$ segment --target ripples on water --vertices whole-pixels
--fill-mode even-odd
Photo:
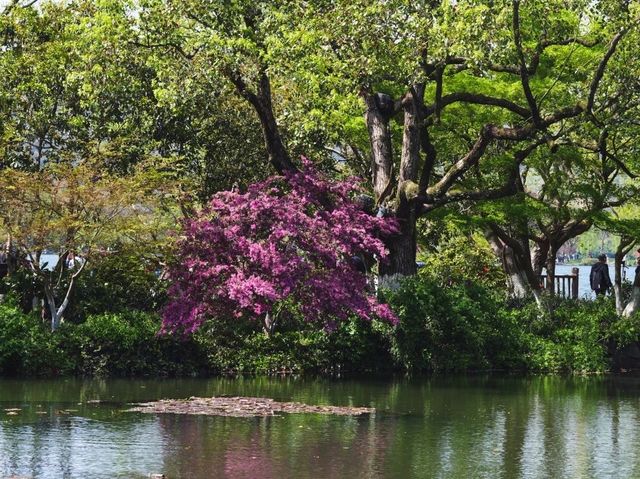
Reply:
[[[0,478],[14,475],[37,478],[140,478],[163,471],[169,479],[222,477],[235,478],[419,478],[640,478],[638,378],[532,378],[526,379],[474,377],[470,378],[368,381],[334,381],[286,379],[79,382],[75,381],[0,381]],[[173,397],[206,396],[225,394],[260,396],[318,404],[371,405],[379,411],[374,415],[360,418],[312,415],[295,415],[255,419],[133,414],[121,412],[127,402]],[[20,408],[16,415],[7,415],[9,408]],[[112,402],[87,403],[97,399]]]

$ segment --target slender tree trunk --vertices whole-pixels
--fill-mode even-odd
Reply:
[[[613,285],[617,313],[622,314],[625,306],[622,294],[622,267],[624,258],[633,246],[634,242],[633,238],[622,236],[617,247],[614,260],[614,287]]]
[[[48,284],[45,284],[44,290],[49,314],[51,322],[51,331],[54,332],[59,328],[62,319],[62,315],[58,313],[58,309],[56,305],[54,291],[52,286]]]
[[[285,171],[292,171],[296,169],[283,142],[275,117],[272,105],[272,101],[269,78],[265,73],[261,78],[258,93],[258,100],[256,108],[261,124],[265,143],[270,162],[281,173]]]
[[[640,274],[636,273],[633,284],[632,296],[629,302],[624,309],[622,315],[624,317],[629,317],[635,314],[639,310],[640,306]]]
[[[551,295],[555,295],[555,275],[557,254],[558,248],[554,245],[550,246],[546,262],[547,282],[546,289]]]
[[[517,258],[514,249],[501,241],[490,228],[485,231],[485,235],[493,251],[500,260],[505,273],[508,293],[509,297],[516,299],[521,299],[526,298],[529,288],[526,273],[521,267]]]
[[[269,337],[272,335],[275,329],[276,322],[277,318],[273,316],[269,312],[265,314],[263,326],[263,332]]]
[[[238,71],[229,72],[229,78],[234,84],[238,93],[252,105],[258,116],[261,123],[261,127],[265,146],[270,162],[279,173],[287,171],[295,171],[296,168],[290,157],[287,149],[282,139],[273,109],[270,80],[266,72],[261,72],[256,87],[255,92],[247,85]]]

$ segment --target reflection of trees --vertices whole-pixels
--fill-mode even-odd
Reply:
[[[18,416],[0,416],[0,476],[18,473],[28,476],[61,477],[104,464],[105,472],[162,472],[172,478],[225,477],[233,478],[414,477],[640,477],[640,441],[636,433],[640,420],[636,379],[539,377],[522,379],[481,377],[384,380],[376,381],[254,378],[213,380],[9,382],[0,380],[0,407],[24,407]],[[307,414],[251,419],[217,417],[121,414],[121,402],[188,396],[229,395],[263,396],[316,404],[375,406],[377,413],[366,417],[342,417]],[[116,402],[98,405],[76,404],[90,398]],[[59,409],[77,408],[76,417],[61,415]]]
[[[357,418],[308,414],[254,419],[210,417],[159,416],[163,433],[168,439],[167,444],[165,472],[168,477],[192,478],[207,477],[207,471],[217,477],[242,478],[281,478],[286,477],[309,478],[338,477],[382,477],[379,465],[384,457],[386,434],[380,434],[375,418]]]

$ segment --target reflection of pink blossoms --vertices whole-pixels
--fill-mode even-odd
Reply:
[[[398,230],[393,220],[373,217],[360,209],[349,197],[359,188],[356,180],[329,183],[305,161],[305,171],[286,174],[286,178],[273,177],[249,187],[247,193],[221,192],[213,197],[209,205],[196,218],[184,221],[184,236],[178,243],[177,261],[169,273],[174,283],[169,292],[171,299],[164,316],[164,330],[194,332],[207,317],[234,316],[264,317],[284,304],[296,304],[306,319],[330,324],[336,320],[343,320],[353,313],[367,320],[374,316],[393,322],[397,320],[387,305],[378,303],[375,297],[366,291],[366,276],[355,268],[352,258],[357,255],[375,255],[382,258],[387,254],[379,235],[391,235]]]

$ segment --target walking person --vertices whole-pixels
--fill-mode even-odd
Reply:
[[[607,257],[604,253],[598,256],[598,262],[593,265],[590,274],[590,281],[591,289],[596,292],[596,296],[605,295],[609,289],[613,286],[610,278],[608,265],[607,264]]]

